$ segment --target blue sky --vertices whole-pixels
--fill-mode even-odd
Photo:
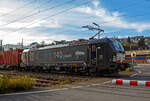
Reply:
[[[105,32],[101,37],[122,37],[142,35],[146,36],[150,36],[150,10],[149,12],[150,6],[150,0],[0,0],[0,39],[2,39],[5,44],[11,43],[15,44],[21,41],[23,37],[24,43],[27,44],[37,41],[38,42],[45,41],[47,44],[55,40],[71,40],[85,38],[89,38],[97,32],[89,31],[81,27],[85,25],[90,25],[94,22],[98,23]]]

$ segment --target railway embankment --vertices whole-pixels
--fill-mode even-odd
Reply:
[[[88,81],[89,79],[89,77],[82,77],[78,75],[78,76],[69,75],[63,74],[52,74],[44,73],[28,72],[11,71],[9,70],[0,70],[0,94],[3,93],[8,93],[22,91],[27,91],[31,89],[32,91],[32,88],[41,88],[46,87],[44,88],[51,87],[59,87],[69,84],[78,83],[84,81]]]
[[[88,76],[74,75],[63,73],[44,73],[30,72],[26,72],[13,70],[0,70],[0,93],[8,93],[22,91],[26,91],[39,88],[45,89],[50,88],[67,87],[75,86],[86,85],[84,86],[91,84],[98,84],[103,82],[112,80],[113,79],[117,77],[110,77],[112,76],[106,77],[94,77]],[[133,71],[130,70],[130,68],[123,72],[118,73],[121,74],[123,76],[125,75],[132,74]]]

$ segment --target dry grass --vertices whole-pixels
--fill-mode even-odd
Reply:
[[[129,72],[133,71],[132,68],[129,67],[124,70],[123,71],[119,70],[119,72]]]
[[[63,81],[59,81],[59,85],[71,84],[70,83],[72,82],[69,80],[65,80]]]
[[[126,68],[125,72],[129,72],[133,70],[130,68]]]
[[[27,90],[33,88],[35,84],[35,79],[31,78],[28,76],[19,76],[9,77],[6,75],[2,76],[4,77],[0,77],[0,93],[5,93],[15,91]]]

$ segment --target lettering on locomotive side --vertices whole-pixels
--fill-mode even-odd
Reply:
[[[53,57],[59,59],[63,60],[63,59],[67,58],[71,58],[72,56],[72,54],[67,54],[66,52],[66,54],[61,51],[55,51],[57,52],[53,52]]]
[[[71,54],[67,54],[62,56],[65,58],[69,58],[73,56]]]
[[[61,52],[63,51],[55,51],[57,52],[53,52],[54,57],[57,58],[62,58],[63,53]]]
[[[76,55],[85,55],[85,52],[80,51],[76,51],[75,54]]]

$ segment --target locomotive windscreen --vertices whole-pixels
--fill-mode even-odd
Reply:
[[[124,49],[120,42],[119,42],[116,40],[112,40],[112,42],[116,51],[123,52],[124,52]]]

